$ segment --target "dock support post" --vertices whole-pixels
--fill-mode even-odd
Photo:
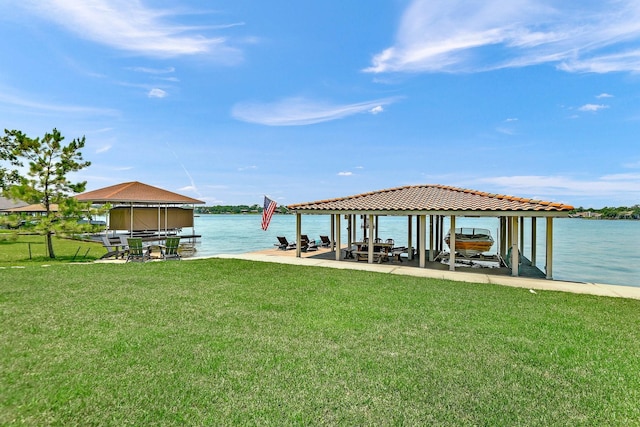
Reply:
[[[429,261],[432,262],[434,261],[434,254],[436,250],[435,247],[434,224],[434,220],[433,215],[429,215]]]
[[[374,245],[374,229],[373,231],[374,223],[374,216],[369,214],[368,219],[368,225],[369,229],[368,233],[369,237],[368,244],[368,263],[371,264],[373,263]]]
[[[301,257],[301,213],[296,213],[296,257]]]
[[[518,234],[518,217],[512,217],[511,220],[511,267],[512,271],[511,275],[517,277],[519,274],[519,259]]]
[[[536,266],[537,246],[537,218],[532,216],[531,221],[531,265],[535,267]]]
[[[449,240],[450,254],[449,263],[450,261],[449,270],[451,271],[455,271],[455,258],[456,245],[455,236],[456,218],[453,214],[450,218],[450,233]]]
[[[337,261],[341,260],[341,222],[340,213],[336,214],[335,215],[335,237],[334,241],[335,249],[335,258]],[[350,236],[349,239],[350,241]]]
[[[417,218],[419,218],[419,243],[418,245],[420,249],[419,256],[419,265],[421,269],[426,267],[425,251],[426,245],[426,215],[421,215]]]
[[[546,269],[545,267],[546,273],[546,279],[552,279],[552,273],[553,249],[552,251],[553,245],[553,217],[548,217],[546,221]]]
[[[413,260],[413,249],[412,251],[413,245],[413,219],[412,215],[409,215],[408,218],[407,222],[408,234],[407,233],[408,241],[407,245],[408,247],[408,258],[409,260]]]

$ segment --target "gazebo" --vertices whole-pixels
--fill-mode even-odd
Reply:
[[[425,269],[427,260],[432,261],[443,251],[444,229],[444,218],[449,217],[450,227],[449,236],[451,248],[449,270],[455,270],[455,237],[456,219],[460,217],[493,217],[499,220],[498,240],[502,258],[511,266],[511,276],[518,276],[520,255],[525,242],[524,227],[525,218],[531,221],[531,246],[530,263],[535,266],[536,261],[537,231],[536,222],[538,218],[546,220],[546,254],[545,277],[552,280],[553,242],[553,218],[566,217],[574,207],[568,205],[441,185],[431,185],[427,184],[398,187],[339,198],[289,205],[288,207],[296,216],[297,256],[301,256],[301,241],[302,215],[331,215],[331,240],[334,244],[335,260],[342,260],[341,241],[341,219],[346,219],[348,227],[347,248],[351,247],[355,237],[357,216],[363,217],[368,236],[375,236],[379,219],[383,216],[405,216],[408,220],[407,224],[408,256],[413,257],[413,248],[417,249],[420,267]],[[369,245],[368,263],[373,263],[373,245]]]
[[[194,215],[193,205],[205,202],[186,196],[135,181],[115,185],[83,193],[74,197],[80,201],[95,204],[108,204],[112,205],[108,215],[107,230],[126,230],[131,235],[138,233],[152,233],[157,236],[169,234],[186,227],[194,229]],[[194,232],[189,236],[182,237],[197,237]]]

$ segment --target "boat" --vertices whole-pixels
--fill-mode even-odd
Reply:
[[[489,230],[484,228],[463,228],[455,228],[455,251],[465,257],[472,257],[488,251],[493,245],[494,241]],[[450,231],[445,238],[446,243],[450,248]]]

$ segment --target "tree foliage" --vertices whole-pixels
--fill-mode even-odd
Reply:
[[[71,196],[85,190],[86,182],[72,182],[68,175],[90,166],[90,162],[83,159],[81,151],[85,144],[85,137],[75,139],[67,145],[63,144],[64,138],[55,127],[51,133],[47,133],[41,138],[32,139],[19,131],[5,131],[3,146],[12,153],[7,157],[12,164],[19,164],[23,158],[28,164],[27,176],[19,176],[19,183],[8,186],[7,191],[10,197],[34,204],[42,204],[45,213],[35,221],[34,230],[46,236],[46,242],[50,258],[56,258],[51,238],[53,233],[61,234],[81,232],[83,227],[78,221],[84,217],[92,217],[92,213],[88,204],[79,202]]]
[[[640,219],[640,205],[638,204],[629,207],[625,206],[615,207],[604,207],[599,209],[578,207],[571,214],[583,216],[584,213],[589,213],[603,219]]]
[[[3,192],[8,189],[11,185],[18,183],[20,180],[20,175],[17,169],[23,165],[20,154],[28,148],[25,144],[29,144],[29,140],[19,131],[10,131],[5,129],[5,135],[0,138],[0,190]]]
[[[257,214],[262,213],[263,209],[262,205],[253,204],[255,205],[220,205],[196,207],[195,212],[199,214]],[[281,213],[283,214],[288,213],[288,209],[284,206],[278,206],[275,213]]]

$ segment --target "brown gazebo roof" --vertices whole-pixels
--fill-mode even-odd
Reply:
[[[572,206],[563,204],[471,190],[442,185],[414,185],[393,188],[339,198],[289,205],[288,208],[294,211],[304,213],[321,213],[325,211],[394,212],[412,212],[423,211],[454,212],[467,211],[471,214],[483,212],[506,212],[515,211],[520,212],[527,211],[557,213],[572,211]]]
[[[204,202],[199,200],[135,181],[119,184],[87,192],[74,196],[77,200],[86,202],[103,203],[126,203],[149,204],[203,204]]]

